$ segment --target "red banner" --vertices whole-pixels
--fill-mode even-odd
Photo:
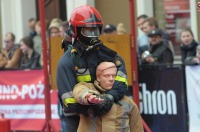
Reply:
[[[24,71],[18,70],[16,71],[0,71],[0,113],[4,113],[5,114],[5,118],[7,118],[11,120],[11,130],[40,130],[45,122],[45,109],[44,96],[45,98],[44,91],[45,87],[44,86],[44,81],[43,70],[30,70]],[[57,129],[60,129],[60,124],[57,107],[58,99],[57,91],[53,90],[51,92],[51,104],[52,120]]]
[[[167,0],[164,0],[164,6],[166,13],[177,12],[175,13],[188,12],[190,8],[189,5],[190,7],[190,5],[188,0],[169,0],[171,1]]]

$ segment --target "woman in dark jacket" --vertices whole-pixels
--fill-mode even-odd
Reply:
[[[188,57],[187,58],[184,63],[186,65],[200,65],[200,46],[199,44],[196,48],[196,56]]]
[[[182,43],[180,47],[181,51],[182,63],[185,64],[185,61],[189,58],[196,56],[196,48],[199,44],[194,40],[193,31],[192,33],[191,29],[187,28],[185,29],[181,32],[181,41]]]
[[[39,59],[40,61],[40,55],[33,49],[34,45],[33,41],[31,37],[28,36],[23,38],[20,41],[20,48],[22,51],[23,55],[21,59],[20,68],[25,69],[31,69],[40,68]]]

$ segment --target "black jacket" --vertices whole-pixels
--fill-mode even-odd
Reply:
[[[165,45],[162,41],[161,43],[154,45],[150,45],[150,51],[151,57],[152,55],[155,59],[156,57],[156,61],[152,64],[172,64],[173,62],[173,56],[172,52],[167,45]]]
[[[81,113],[82,108],[83,107],[78,104],[77,103],[72,101],[70,104],[66,104],[66,100],[73,100],[73,96],[72,92],[75,85],[79,82],[89,82],[93,83],[96,78],[96,68],[99,63],[104,61],[108,61],[117,62],[118,67],[117,65],[118,71],[117,76],[122,79],[115,80],[115,82],[113,87],[110,91],[106,92],[114,97],[115,101],[117,101],[122,98],[125,94],[127,90],[127,78],[125,66],[123,59],[114,52],[103,45],[102,46],[97,48],[98,49],[93,49],[87,52],[83,49],[78,40],[75,44],[71,45],[69,45],[68,49],[64,54],[60,60],[57,67],[57,73],[56,80],[59,93],[60,96],[65,107],[64,107],[67,112],[66,114],[69,115],[73,115],[72,111],[73,112]],[[88,106],[83,106],[86,107]]]
[[[188,60],[188,57],[192,57],[196,56],[196,48],[198,45],[198,44],[194,39],[191,44],[187,45],[181,44],[180,48],[181,50],[181,55],[183,64],[187,58]]]
[[[40,55],[36,52],[34,50],[31,56],[31,58],[28,58],[27,55],[23,55],[20,63],[20,68],[23,69],[31,69],[40,68],[40,62],[39,64],[40,59]]]

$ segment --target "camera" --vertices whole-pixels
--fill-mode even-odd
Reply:
[[[149,57],[151,55],[149,51],[144,51],[143,56],[145,58]]]

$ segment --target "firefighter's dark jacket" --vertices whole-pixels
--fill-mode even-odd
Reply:
[[[127,75],[125,67],[124,60],[115,52],[103,45],[86,52],[80,45],[78,41],[74,44],[69,46],[68,49],[61,58],[58,64],[57,69],[56,81],[60,97],[65,107],[66,115],[72,115],[75,113],[81,113],[84,111],[81,109],[87,109],[88,106],[82,106],[76,102],[73,96],[72,92],[75,85],[79,82],[91,82],[93,83],[96,78],[96,68],[101,62],[106,61],[114,62],[116,65],[118,69],[117,76],[113,87],[109,92],[108,90],[107,94],[111,94],[114,98],[115,102],[116,102],[123,97],[126,93],[128,84],[127,79]]]

